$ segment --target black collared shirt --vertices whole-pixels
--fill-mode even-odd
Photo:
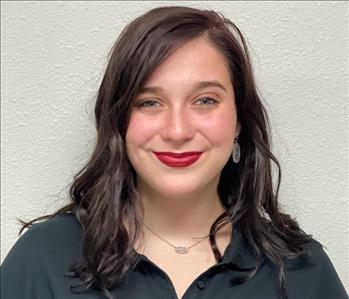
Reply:
[[[74,294],[69,286],[78,284],[79,279],[65,276],[64,272],[68,271],[70,265],[80,256],[81,248],[81,227],[73,215],[60,215],[44,222],[35,224],[19,238],[3,262],[1,268],[1,299],[100,299],[104,298],[101,291],[89,291],[79,294]],[[276,268],[265,259],[259,272],[250,280],[240,285],[231,282],[231,278],[248,273],[254,266],[256,262],[243,237],[234,231],[232,241],[227,247],[224,253],[222,262],[216,264],[201,274],[193,281],[184,294],[183,299],[280,299]],[[346,292],[328,256],[317,241],[312,241],[307,244],[313,255],[307,262],[302,261],[289,267],[286,273],[287,288],[290,299],[348,299]],[[144,255],[139,254],[139,260],[129,272],[123,285],[111,291],[112,295],[117,299],[177,299],[174,287],[167,274]],[[242,269],[237,269],[234,264]]]

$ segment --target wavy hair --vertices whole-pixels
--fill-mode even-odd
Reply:
[[[126,155],[125,138],[132,108],[132,101],[154,70],[174,51],[182,45],[195,38],[204,37],[224,56],[228,65],[234,90],[238,120],[241,125],[239,140],[241,148],[241,158],[239,163],[233,165],[230,159],[222,170],[218,187],[218,194],[226,211],[215,220],[210,230],[209,240],[217,262],[222,261],[222,255],[216,246],[215,233],[223,226],[231,222],[235,229],[243,234],[254,252],[257,262],[256,267],[242,279],[234,278],[237,283],[244,283],[255,275],[261,266],[262,257],[265,257],[277,267],[281,298],[288,298],[285,279],[285,259],[293,259],[307,254],[304,244],[311,239],[299,226],[296,220],[281,211],[278,202],[278,196],[281,178],[281,169],[278,161],[271,151],[270,129],[268,117],[255,83],[247,42],[238,27],[220,13],[210,10],[202,10],[189,7],[169,6],[153,9],[136,18],[123,29],[108,55],[108,63],[98,93],[94,110],[96,120],[97,140],[89,161],[75,176],[69,191],[70,203],[52,214],[36,218],[28,222],[20,220],[23,226],[20,231],[37,221],[51,218],[59,214],[74,214],[83,229],[82,241],[83,255],[73,263],[66,274],[80,278],[80,282],[76,287],[101,289],[106,298],[113,298],[109,290],[118,286],[137,259],[137,254],[133,249],[136,241],[142,234],[142,216],[137,213],[136,204],[139,199],[135,172]],[[275,186],[273,185],[272,166],[276,166],[278,173]],[[131,229],[127,231],[123,221],[124,217],[128,217]]]

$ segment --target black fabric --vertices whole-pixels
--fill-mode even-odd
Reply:
[[[8,299],[78,299],[91,299],[104,298],[102,292],[97,290],[76,293],[72,292],[70,287],[79,283],[79,279],[69,277],[64,274],[72,263],[80,257],[82,230],[74,215],[60,215],[44,222],[35,224],[19,238],[6,257],[1,266],[1,299]],[[231,278],[247,274],[249,269],[253,268],[256,262],[243,237],[234,230],[231,243],[227,247],[223,256],[223,261],[213,266],[196,278],[188,288],[182,299],[275,299],[280,298],[276,268],[265,258],[259,271],[251,280],[239,285],[232,282]],[[290,299],[348,299],[346,292],[328,256],[317,241],[310,241],[307,246],[313,255],[306,260],[290,264],[286,274],[288,295]],[[177,299],[174,288],[167,274],[145,256],[139,254],[139,260],[130,270],[123,284],[110,292],[117,299]]]

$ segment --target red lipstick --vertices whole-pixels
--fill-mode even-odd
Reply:
[[[202,153],[203,152],[185,152],[181,153],[165,152],[154,152],[154,153],[159,160],[163,163],[169,166],[174,167],[186,167],[196,162],[200,157]]]

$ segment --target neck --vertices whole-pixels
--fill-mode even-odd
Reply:
[[[202,237],[208,235],[211,226],[218,216],[222,214],[225,210],[215,189],[205,190],[199,193],[182,196],[169,197],[165,197],[144,188],[139,188],[139,192],[144,210],[143,220],[146,225],[158,234],[165,238],[170,238],[171,240],[181,242],[190,240],[196,237]]]

